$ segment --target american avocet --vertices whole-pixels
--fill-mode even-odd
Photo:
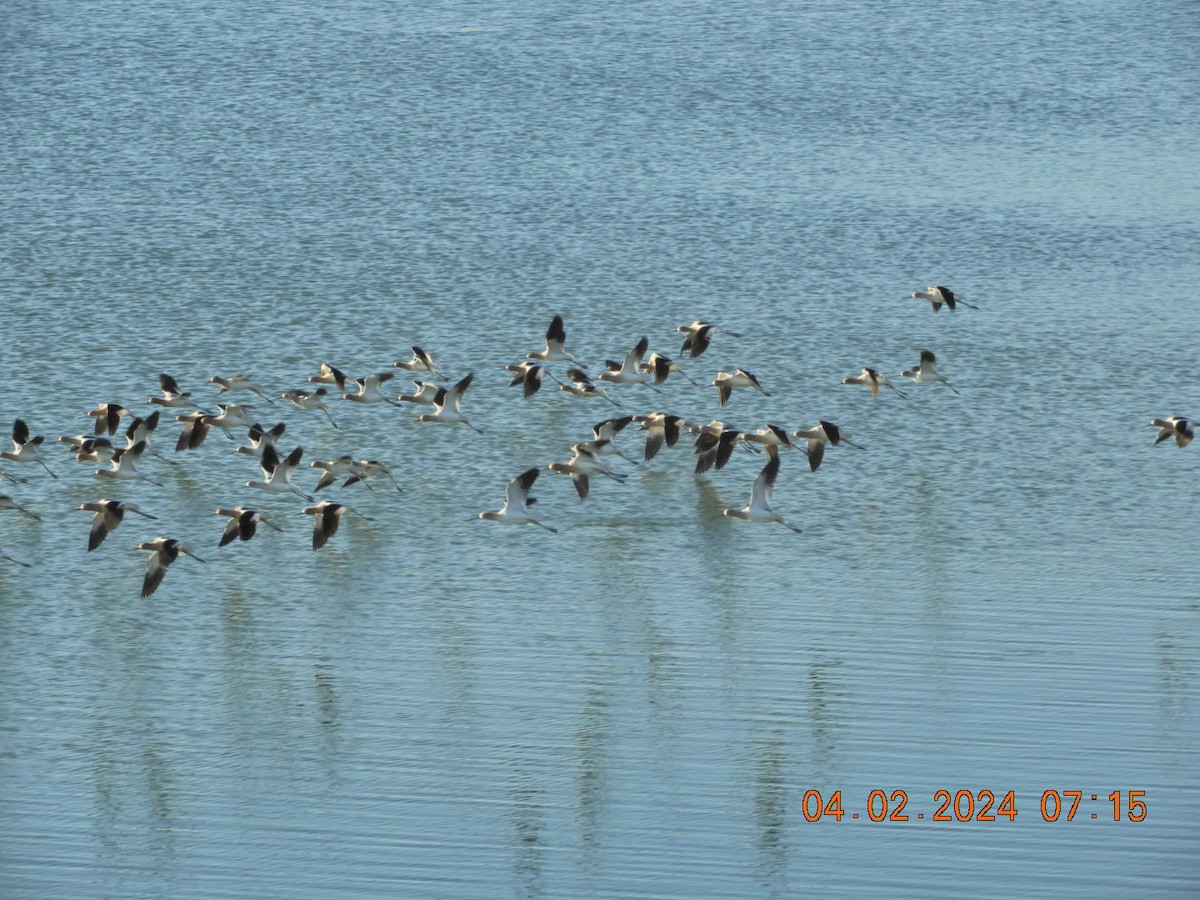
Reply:
[[[547,469],[557,474],[569,474],[581,500],[586,500],[589,494],[590,486],[589,476],[595,474],[604,475],[623,484],[628,476],[613,471],[610,463],[602,458],[596,451],[581,443],[575,443],[572,447],[573,456],[565,463],[551,462]]]
[[[611,455],[617,455],[633,464],[638,466],[638,462],[627,455],[617,447],[615,442],[616,436],[634,420],[633,415],[603,420],[593,426],[593,440],[584,445],[593,449],[598,456]]]
[[[350,513],[369,521],[369,517],[365,516],[350,506],[332,501],[322,501],[314,506],[303,508],[301,513],[315,516],[312,543],[313,550],[320,550],[338,530],[343,516]]]
[[[530,509],[537,500],[528,494],[539,474],[538,468],[531,468],[515,478],[508,485],[503,506],[497,511],[485,511],[478,514],[479,519],[500,522],[506,524],[530,524],[539,526],[555,534],[558,530],[543,523]]]
[[[313,376],[308,376],[307,381],[311,383],[326,384],[336,385],[339,390],[345,391],[347,383],[353,381],[341,370],[327,363],[320,363],[319,375]]]
[[[26,508],[26,507],[16,501],[10,495],[0,494],[0,509],[9,509],[17,511],[28,517],[37,521],[41,521],[40,517]]]
[[[99,403],[96,408],[87,412],[88,416],[96,419],[94,430],[95,435],[116,434],[121,417],[130,415],[130,411],[121,405],[114,403]]]
[[[357,393],[343,393],[343,399],[354,402],[368,404],[384,402],[394,406],[402,405],[381,392],[380,386],[395,377],[391,371],[371,374],[355,380],[357,387]]]
[[[419,415],[419,421],[424,422],[451,424],[464,424],[479,433],[483,433],[482,429],[470,422],[461,411],[460,406],[462,397],[471,384],[473,377],[473,373],[469,373],[451,388],[440,390],[435,398],[435,412]]]
[[[405,402],[433,405],[439,392],[446,389],[446,385],[424,381],[412,381],[418,390],[410,394],[398,395],[397,400]]]
[[[94,513],[91,523],[87,550],[91,552],[100,546],[111,531],[115,530],[121,523],[126,512],[133,512],[149,519],[156,519],[157,517],[142,511],[136,503],[103,498],[99,500],[81,504],[79,508]]]
[[[146,440],[142,440],[132,446],[117,449],[112,456],[110,469],[98,469],[94,471],[97,476],[121,480],[144,480],[161,487],[162,483],[139,471],[137,467],[147,448]]]
[[[229,439],[234,440],[232,430],[238,428],[248,428],[255,423],[248,412],[254,408],[252,404],[217,404],[219,413],[215,415],[205,415],[203,421],[207,426],[219,428]]]
[[[522,385],[523,389],[523,398],[529,398],[541,388],[544,378],[547,377],[561,385],[562,383],[550,373],[547,367],[543,364],[527,360],[517,364],[510,364],[505,366],[505,370],[515,373],[510,386]]]
[[[210,427],[206,420],[211,419],[211,415],[202,411],[196,411],[185,415],[177,415],[176,419],[184,424],[183,425],[175,446],[175,451],[180,453],[184,450],[197,448],[202,445],[207,437]]]
[[[577,358],[570,352],[565,350],[564,345],[566,336],[563,320],[560,315],[556,315],[552,320],[545,334],[545,350],[526,354],[526,359],[539,360],[545,362],[568,361],[578,363]]]
[[[566,373],[571,384],[560,383],[559,389],[573,396],[583,398],[602,397],[615,405],[621,405],[606,392],[595,385],[584,370],[577,368],[569,368]]]
[[[35,462],[42,466],[52,478],[57,478],[40,456],[40,449],[44,441],[43,435],[31,436],[29,429],[25,421],[21,419],[15,419],[11,434],[14,450],[0,452],[0,457],[14,462]]]
[[[14,558],[0,551],[0,561],[7,561],[27,568],[31,567],[30,564],[24,562]]]
[[[668,447],[674,447],[678,440],[683,419],[677,415],[662,413],[653,413],[648,415],[635,416],[634,421],[638,422],[643,430],[647,431],[644,455],[646,461],[652,460],[658,453],[664,444]]]
[[[158,458],[171,465],[177,465],[176,461],[165,456],[156,449],[150,446],[150,441],[158,426],[160,419],[160,412],[156,410],[145,418],[134,416],[125,432],[125,447],[131,447],[140,442],[145,442],[147,446],[143,451],[143,455],[149,455]]]
[[[688,376],[681,366],[670,358],[656,352],[651,354],[647,361],[642,364],[642,370],[654,376],[656,384],[663,384],[671,373],[678,373],[693,385],[700,385]]]
[[[620,364],[610,359],[605,362],[606,370],[599,373],[598,379],[613,383],[642,384],[656,391],[652,376],[641,368],[643,359],[648,349],[649,343],[647,336],[643,336],[633,350],[629,352]]]
[[[314,490],[315,492],[335,484],[340,478],[349,476],[355,472],[359,464],[351,454],[345,454],[335,459],[309,462],[310,467],[320,468],[323,472]]]
[[[248,481],[245,486],[273,493],[293,493],[310,502],[314,499],[292,484],[290,480],[294,469],[299,463],[303,454],[303,448],[298,446],[285,458],[281,459],[277,448],[269,444],[263,450],[260,465],[265,477],[263,481]]]
[[[1178,447],[1185,447],[1193,440],[1196,420],[1192,418],[1177,416],[1172,416],[1152,419],[1149,425],[1161,429],[1155,440],[1156,445],[1170,438],[1174,438]]]
[[[733,373],[719,372],[710,386],[715,386],[718,391],[719,404],[723,406],[729,399],[733,390],[739,388],[753,387],[765,396],[771,395],[763,388],[754,374],[738,367]]]
[[[926,349],[921,351],[919,364],[911,370],[904,370],[899,373],[900,377],[909,379],[919,384],[941,384],[958,394],[957,389],[949,383],[948,379],[937,371],[937,361],[935,355],[930,351]]]
[[[281,395],[284,399],[301,409],[319,409],[323,411],[333,427],[338,428],[338,424],[334,421],[328,406],[323,399],[328,393],[327,389],[322,386],[312,391],[297,389],[285,391]]]
[[[888,387],[902,397],[907,399],[907,394],[895,387],[885,375],[877,370],[864,367],[858,376],[847,377],[842,380],[841,384],[855,384],[868,386],[874,398],[878,396],[880,387]]]
[[[242,374],[229,377],[213,376],[209,379],[210,383],[216,383],[219,387],[219,393],[248,391],[256,394],[264,399],[269,403],[274,404],[272,400],[260,385],[256,384],[249,375]]]
[[[160,412],[156,410],[146,417],[133,416],[124,434],[127,447],[143,440],[149,441],[159,424],[160,420]]]
[[[248,541],[256,534],[257,526],[260,522],[277,531],[282,532],[281,528],[269,519],[265,513],[253,508],[239,506],[234,508],[217,508],[215,514],[228,517],[228,521],[225,525],[222,536],[219,541],[218,546],[222,548],[235,540]]]
[[[255,422],[248,428],[248,438],[251,443],[247,446],[237,446],[236,452],[254,457],[261,458],[267,446],[277,446],[278,441],[286,431],[286,423],[280,422],[268,430],[264,429],[259,423]]]
[[[743,440],[760,444],[764,446],[794,446],[787,431],[778,425],[768,423],[754,432],[745,432],[742,436]]]
[[[953,291],[946,287],[930,285],[925,291],[913,292],[910,297],[931,303],[933,313],[939,312],[942,305],[946,305],[952,313],[958,304],[974,309],[979,309],[957,297]]]
[[[166,408],[181,408],[191,406],[191,392],[181,392],[176,380],[169,374],[161,373],[159,377],[161,396],[148,398],[148,403]]]
[[[806,451],[811,471],[815,472],[822,462],[826,445],[830,444],[837,446],[843,444],[860,449],[864,448],[850,440],[850,436],[843,431],[837,424],[828,421],[822,420],[813,428],[794,431],[791,436],[806,440]]]
[[[409,361],[397,361],[393,363],[393,367],[416,372],[430,372],[443,377],[443,373],[435,365],[431,356],[425,350],[418,346],[411,346],[412,356]]]
[[[370,459],[362,459],[355,462],[352,469],[343,485],[345,487],[361,482],[364,486],[371,488],[367,480],[372,474],[381,473],[389,479],[397,491],[403,493],[402,489],[397,482],[392,469],[381,461]]]
[[[801,529],[785,522],[780,515],[771,509],[770,499],[780,466],[780,460],[775,446],[768,445],[769,460],[756,478],[752,486],[750,499],[747,505],[741,509],[727,508],[722,510],[723,515],[753,522],[780,524],[799,534]]]
[[[59,441],[67,444],[69,452],[73,453],[78,461],[93,463],[107,463],[111,461],[115,448],[111,439],[102,436],[82,435],[69,436],[60,436]]]
[[[688,325],[677,326],[677,331],[687,333],[681,349],[680,354],[690,354],[692,358],[696,358],[703,354],[709,345],[713,334],[722,333],[735,337],[740,337],[740,334],[710,323],[696,321]]]
[[[148,563],[143,581],[141,597],[145,598],[151,596],[162,583],[167,567],[181,555],[187,555],[201,562],[207,561],[195,555],[189,546],[175,539],[157,536],[153,541],[139,543],[138,549],[151,551],[152,555]]]
[[[697,475],[703,474],[713,468],[720,470],[725,466],[731,457],[734,449],[742,439],[745,433],[735,428],[728,427],[724,423],[717,421],[693,430],[697,437],[694,447],[696,458],[696,464],[693,471]]]

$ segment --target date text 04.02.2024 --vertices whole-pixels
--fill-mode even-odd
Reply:
[[[863,805],[861,818],[874,822],[903,822],[917,820],[940,822],[977,822],[1014,821],[1019,814],[1016,790],[1009,790],[999,797],[991,790],[936,790],[933,795],[934,807],[930,815],[909,809],[909,792],[899,789],[890,792],[875,788],[869,792]],[[1105,795],[1071,789],[1042,791],[1039,806],[1040,817],[1045,822],[1071,821],[1077,818],[1093,820],[1143,822],[1148,813],[1144,790],[1113,791]],[[808,823],[831,819],[840,822],[844,819],[860,820],[860,813],[845,807],[841,788],[826,796],[814,788],[804,793],[803,816]],[[1100,812],[1090,811],[1097,802]]]

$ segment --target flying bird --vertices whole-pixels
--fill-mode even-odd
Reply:
[[[168,567],[181,555],[187,555],[203,563],[207,561],[193,554],[189,546],[175,539],[164,537],[156,537],[153,541],[139,543],[138,549],[153,552],[144,575],[141,597],[146,598],[154,594],[162,582]]]
[[[527,524],[536,525],[556,534],[558,530],[545,524],[530,510],[536,501],[529,493],[539,474],[538,468],[531,468],[515,478],[508,485],[503,506],[497,511],[480,512],[478,518],[508,524]]]

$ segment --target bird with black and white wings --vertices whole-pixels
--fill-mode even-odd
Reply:
[[[529,524],[538,526],[556,534],[558,530],[543,523],[531,509],[537,499],[530,496],[530,492],[539,474],[538,468],[530,468],[512,480],[507,487],[504,504],[499,510],[480,512],[478,518],[505,524]]]

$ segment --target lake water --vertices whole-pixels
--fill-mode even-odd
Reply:
[[[1200,20],[1194,3],[623,3],[8,2],[0,19],[0,296],[7,370],[0,413],[46,435],[51,469],[5,463],[28,481],[2,487],[42,518],[0,511],[0,550],[32,566],[0,565],[0,896],[7,898],[411,897],[1194,896],[1200,871],[1200,592],[1195,573],[1199,447],[1154,446],[1150,417],[1200,414],[1196,367],[1200,273]],[[462,408],[486,433],[416,422],[417,409],[334,403],[334,419],[259,400],[256,414],[314,461],[349,453],[390,462],[402,487],[330,489],[363,512],[314,554],[302,501],[241,488],[260,473],[217,431],[198,450],[171,454],[177,424],[167,416],[143,470],[162,483],[104,484],[54,440],[91,428],[85,410],[109,400],[143,413],[163,371],[211,406],[210,375],[249,372],[273,393],[302,385],[324,359],[357,375],[382,369],[424,345],[452,378],[476,373]],[[568,480],[544,471],[605,416],[657,410],[738,425],[840,423],[866,450],[831,448],[817,473],[786,451],[772,503],[802,534],[721,516],[745,502],[763,457],[739,452],[725,469],[697,479],[686,442],[578,499]],[[555,313],[592,373],[646,336],[704,386],[730,366],[754,370],[771,396],[739,390],[723,409],[709,386],[612,387],[621,408],[548,389],[525,401],[501,367],[535,349]],[[929,347],[960,392],[909,384],[909,400],[839,383],[866,365],[897,373]],[[560,533],[479,522],[519,471],[542,466],[537,509]],[[135,545],[160,534],[191,541],[207,564],[181,558],[152,599],[138,598],[146,557]],[[90,555],[81,503],[104,496],[134,500],[160,520],[128,520]],[[217,506],[259,504],[285,528],[219,550]],[[681,359],[675,326],[701,318],[729,326],[701,359]],[[934,315],[909,292],[944,283],[981,308]]]

